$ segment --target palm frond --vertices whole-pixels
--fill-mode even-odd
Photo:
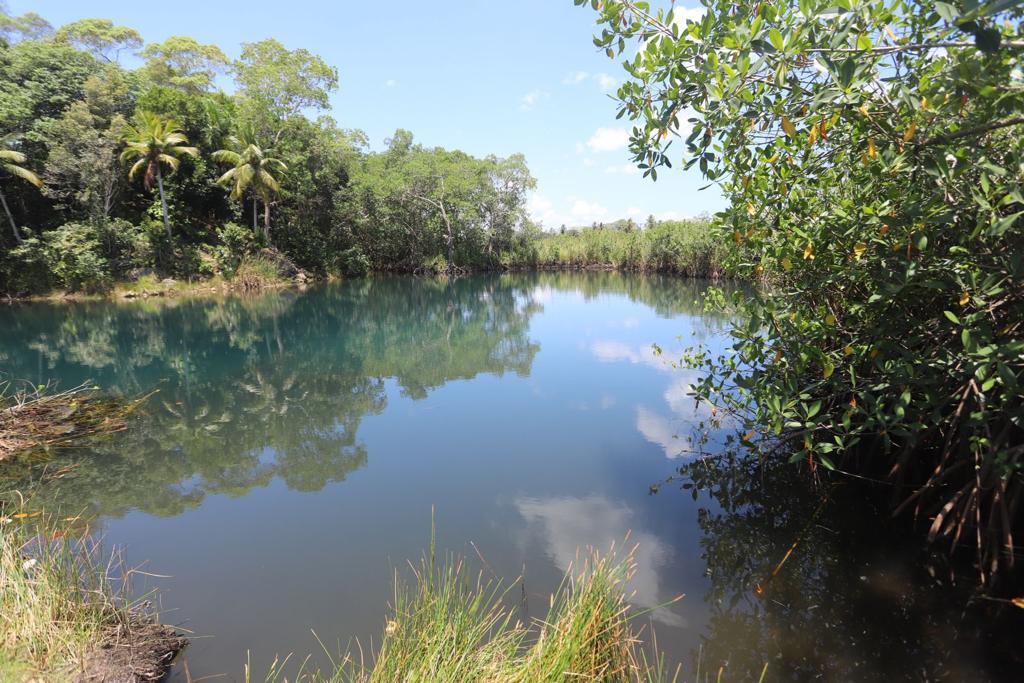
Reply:
[[[26,155],[18,151],[10,149],[4,149],[0,148],[0,161],[16,164],[20,164],[25,163],[27,159]]]
[[[0,164],[0,168],[7,173],[23,179],[37,187],[42,187],[43,183],[34,173],[20,166],[12,164]]]

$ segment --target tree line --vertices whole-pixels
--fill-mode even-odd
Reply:
[[[137,31],[105,19],[84,19],[56,29],[34,12],[14,17],[0,1],[0,200],[6,225],[0,236],[0,291],[18,294],[50,288],[95,290],[144,270],[188,279],[230,271],[261,248],[274,247],[299,266],[315,272],[357,274],[372,269],[410,270],[487,267],[528,241],[534,230],[526,215],[526,193],[535,185],[523,156],[477,158],[459,151],[421,146],[407,130],[397,130],[381,152],[372,152],[364,132],[341,127],[329,114],[329,97],[338,87],[338,70],[306,49],[289,49],[273,39],[243,44],[238,59],[230,60],[221,49],[182,35],[147,45]],[[134,55],[142,65],[130,69],[121,62]]]

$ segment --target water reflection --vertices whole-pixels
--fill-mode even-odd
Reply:
[[[688,450],[690,431],[707,417],[686,394],[695,377],[670,365],[684,346],[704,342],[719,352],[728,344],[723,321],[705,313],[698,301],[703,283],[600,272],[472,277],[453,281],[383,278],[251,297],[17,306],[0,309],[0,372],[38,382],[57,377],[65,387],[93,378],[102,388],[133,397],[157,390],[129,431],[51,463],[75,466],[39,489],[33,505],[98,516],[108,539],[168,578],[157,584],[170,617],[202,636],[188,651],[193,677],[238,673],[249,649],[257,672],[278,653],[317,651],[310,628],[330,643],[378,637],[394,568],[417,556],[429,540],[431,509],[436,509],[439,547],[485,557],[487,569],[509,581],[525,571],[529,602],[538,617],[579,547],[605,547],[629,534],[638,549],[634,604],[653,611],[660,645],[674,661],[701,658],[705,672],[727,662],[727,680],[756,679],[767,660],[774,680],[956,679],[995,678],[998,666],[1021,661],[996,634],[1014,630],[959,620],[965,602],[940,571],[918,575],[919,558],[891,552],[903,544],[858,501],[848,505],[838,495],[822,518],[807,526],[819,504],[789,468],[766,469],[723,448],[725,432],[714,433],[700,459]],[[647,494],[675,468],[690,495]],[[771,583],[765,578],[797,537],[798,549]],[[0,475],[19,488],[35,473],[7,467]],[[667,608],[660,606],[681,592],[688,598]]]
[[[1013,681],[1024,663],[1018,644],[1024,623],[1019,610],[972,598],[973,577],[963,575],[958,582],[946,556],[931,555],[914,542],[910,531],[887,517],[883,500],[877,506],[863,486],[841,484],[818,492],[784,463],[759,462],[757,457],[726,451],[681,466],[679,472],[684,488],[709,493],[711,502],[698,511],[702,551],[710,581],[705,600],[711,611],[699,647],[690,657],[712,667],[725,666],[730,680],[756,680],[767,661],[773,680],[885,681],[896,680]]]
[[[563,497],[542,499],[520,498],[515,501],[516,508],[527,524],[527,533],[540,535],[549,555],[559,570],[565,572],[580,565],[581,552],[585,552],[588,546],[604,552],[615,546],[621,548],[628,536],[628,547],[635,547],[636,573],[630,583],[630,603],[650,611],[651,618],[666,625],[680,627],[687,625],[686,619],[666,605],[675,597],[665,591],[661,573],[671,566],[671,549],[669,544],[643,529],[643,520],[629,505],[600,496],[579,497]]]

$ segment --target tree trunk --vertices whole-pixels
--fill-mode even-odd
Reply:
[[[270,206],[269,202],[265,198],[264,203],[264,237],[269,247],[270,243],[270,237],[269,233],[270,229]]]
[[[257,200],[254,194],[252,199],[253,231],[254,237],[258,231],[258,221]]]
[[[156,173],[162,209],[163,219],[166,232],[169,238],[172,236],[169,220],[169,213],[162,178],[162,174],[159,162],[156,169]]]
[[[17,242],[21,245],[22,239],[19,232],[12,214],[6,201],[6,199],[1,190],[0,193],[0,201],[6,214]]]

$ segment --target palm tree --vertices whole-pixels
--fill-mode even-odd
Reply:
[[[165,119],[152,112],[143,111],[138,113],[133,123],[126,126],[124,140],[126,147],[120,157],[122,162],[136,160],[128,174],[129,180],[134,179],[139,172],[144,170],[143,183],[146,190],[150,190],[155,177],[159,189],[164,223],[168,236],[171,235],[167,203],[164,190],[162,169],[166,166],[172,174],[180,166],[180,157],[185,156],[198,157],[198,148],[187,146],[188,140],[177,122],[172,119]]]
[[[229,144],[235,149],[225,149],[214,152],[212,156],[216,162],[233,165],[217,182],[222,185],[232,184],[231,198],[239,201],[247,190],[252,191],[253,211],[253,231],[257,231],[257,196],[264,202],[264,236],[269,242],[270,218],[270,204],[273,197],[280,189],[279,184],[270,171],[284,172],[288,167],[280,160],[270,156],[271,150],[264,150],[258,145],[251,130],[245,130],[240,138],[235,136],[229,137]]]
[[[16,137],[12,134],[0,137],[0,176],[11,176],[20,178],[38,187],[42,187],[42,181],[33,173],[20,165],[25,163],[27,156],[20,152],[6,147]],[[21,243],[22,239],[5,197],[0,188],[0,203],[3,207],[17,242]]]

